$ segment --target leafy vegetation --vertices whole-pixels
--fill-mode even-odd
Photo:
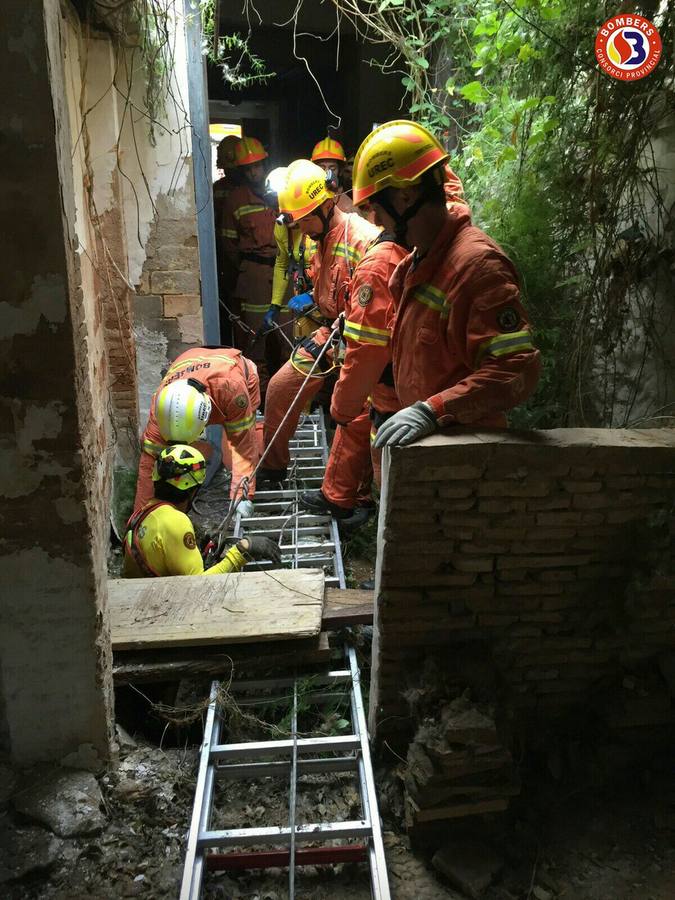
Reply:
[[[202,19],[203,54],[220,69],[225,83],[232,89],[239,90],[257,83],[267,83],[276,73],[267,71],[265,62],[252,51],[249,44],[250,34],[243,36],[238,33],[226,35],[216,34],[217,24],[215,20],[216,6],[215,0],[199,0]]]
[[[443,136],[451,151],[453,166],[462,179],[475,221],[504,246],[520,269],[525,300],[533,320],[545,369],[537,394],[511,417],[516,427],[548,427],[579,424],[625,426],[634,423],[638,397],[644,412],[643,377],[647,361],[663,352],[656,313],[659,296],[667,296],[673,252],[666,233],[672,225],[653,141],[659,121],[674,110],[673,65],[665,52],[655,71],[638,83],[624,83],[606,76],[595,63],[594,46],[596,31],[612,11],[596,0],[482,0],[470,3],[453,0],[333,0],[374,43],[387,43],[393,48],[384,65],[385,71],[403,71],[409,114]],[[645,1],[632,10],[654,20],[666,42],[673,29],[673,8]],[[655,405],[648,413],[675,412],[675,404],[660,410]],[[638,362],[627,367],[627,357]]]

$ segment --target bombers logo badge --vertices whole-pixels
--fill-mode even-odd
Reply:
[[[234,400],[235,405],[240,409],[244,409],[247,405],[247,398],[244,394],[239,394]]]
[[[373,296],[373,289],[368,285],[364,285],[359,289],[358,296],[358,302],[360,306],[365,308],[371,301]]]
[[[183,542],[185,547],[190,550],[195,549],[196,545],[196,541],[195,536],[193,532],[188,532],[184,534]]]
[[[504,307],[497,315],[497,322],[501,332],[508,333],[516,331],[520,323],[520,317],[516,309],[512,307]]]

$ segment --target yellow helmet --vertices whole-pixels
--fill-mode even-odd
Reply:
[[[293,223],[306,216],[316,209],[327,199],[333,198],[336,194],[326,186],[326,174],[322,168],[309,160],[301,159],[293,161],[288,167],[286,180],[278,195],[280,214],[279,221],[288,225]]]
[[[170,383],[159,390],[156,400],[156,417],[160,433],[165,441],[172,442],[190,443],[198,439],[203,433],[211,413],[211,400],[204,390],[197,387],[189,380],[181,380]]]
[[[265,181],[265,189],[267,193],[278,195],[285,183],[287,171],[287,167],[282,166],[274,169],[267,174]]]
[[[203,484],[206,476],[206,460],[200,451],[187,445],[179,444],[162,450],[156,460],[153,468],[152,477],[153,482],[163,481],[182,491],[190,490]]]
[[[269,156],[260,141],[255,138],[243,136],[235,148],[235,162],[237,166],[246,166],[263,160]]]
[[[320,160],[336,160],[344,163],[346,160],[345,152],[340,142],[329,137],[326,137],[314,146],[311,157],[311,161],[316,162]]]
[[[386,187],[400,188],[418,184],[423,174],[437,164],[448,159],[449,155],[438,141],[426,128],[415,122],[404,120],[396,120],[381,125],[367,136],[358,149],[354,160],[352,180],[353,187],[352,198],[354,204],[358,206]]]

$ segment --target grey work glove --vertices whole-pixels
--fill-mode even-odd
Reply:
[[[237,506],[237,510],[240,514],[242,518],[249,518],[253,517],[255,509],[253,502],[247,499],[241,499]]]
[[[255,560],[270,560],[279,566],[281,563],[281,552],[278,543],[268,537],[255,535],[251,535],[241,539],[237,544],[237,547],[241,553]]]
[[[420,401],[399,411],[389,418],[379,427],[374,444],[376,448],[387,446],[407,445],[418,439],[434,432],[438,426],[435,414],[427,403]]]

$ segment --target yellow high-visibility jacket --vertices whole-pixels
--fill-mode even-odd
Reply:
[[[192,523],[188,516],[169,503],[152,499],[139,514],[135,514],[128,523],[124,543],[124,577],[142,577],[184,575],[213,575],[239,571],[246,564],[246,559],[236,546],[229,549],[222,560],[205,571],[201,554],[198,548]]]
[[[274,235],[277,247],[277,255],[274,267],[271,303],[280,307],[284,306],[288,289],[291,284],[289,277],[289,272],[293,264],[303,269],[303,273],[308,283],[308,288],[311,283],[309,272],[310,264],[316,250],[316,242],[303,235],[298,228],[289,229],[286,225],[276,223],[274,229]]]

